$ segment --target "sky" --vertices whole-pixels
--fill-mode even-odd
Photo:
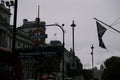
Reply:
[[[120,0],[18,0],[18,9],[17,26],[21,26],[23,23],[23,19],[27,19],[30,21],[34,21],[35,19],[38,15],[38,5],[40,5],[40,20],[46,22],[46,24],[52,24],[57,23],[60,25],[65,24],[65,26],[63,27],[65,31],[65,49],[66,47],[69,51],[71,47],[72,49],[72,29],[70,25],[71,25],[73,20],[74,20],[76,25],[75,30],[75,55],[79,57],[80,60],[84,67],[85,68],[91,68],[92,58],[91,54],[91,49],[92,43],[95,48],[94,49],[94,65],[98,67],[100,65],[108,58],[112,56],[120,56],[120,33],[118,33],[115,31],[104,25],[107,29],[107,30],[103,37],[103,40],[107,48],[107,50],[100,47],[99,46],[97,33],[96,20],[93,19],[94,17],[104,22],[109,25],[111,25],[118,30],[120,30],[120,19],[119,21],[120,15],[120,9],[119,11],[120,5]],[[46,41],[48,43],[52,40],[60,40],[62,43],[62,31],[57,27],[49,27],[46,29],[48,36],[48,37]],[[56,36],[53,35],[56,34]],[[113,22],[116,21],[115,23]]]

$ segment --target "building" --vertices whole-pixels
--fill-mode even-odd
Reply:
[[[16,40],[15,45],[16,51],[18,48],[18,52],[21,48],[24,51],[26,51],[28,50],[29,53],[29,50],[38,51],[36,54],[41,52],[43,48],[45,52],[47,48],[48,53],[53,54],[53,56],[55,56],[54,53],[49,52],[52,50],[56,51],[55,50],[61,49],[62,45],[63,44],[59,41],[51,41],[51,42],[47,44],[45,40],[45,37],[47,37],[47,35],[45,35],[46,30],[45,25],[47,24],[43,21],[39,21],[39,18],[36,18],[35,21],[29,21],[26,19],[23,20],[23,25],[17,28],[16,35]],[[21,58],[21,54],[19,57],[21,60],[22,67],[23,71],[23,75],[22,80],[33,79],[39,79],[41,77],[45,77],[45,76],[49,77],[52,76],[57,80],[62,80],[62,74],[63,66],[62,68],[63,62],[62,64],[62,60],[60,57],[59,59],[55,57],[56,58],[52,60],[51,58],[46,58],[46,60],[41,58],[37,59],[38,58]],[[10,50],[12,50],[13,32],[13,25],[10,25],[10,18],[11,14],[9,9],[7,9],[5,5],[2,2],[0,5],[0,47],[6,48]],[[71,64],[73,61],[76,62],[78,61],[79,63],[79,58],[75,57],[75,60],[73,60],[73,56],[72,51],[69,51],[64,48],[64,76],[67,77],[65,78],[70,77],[67,72],[67,64],[71,65]],[[57,72],[45,73],[44,69],[45,65],[47,69],[48,68],[52,65],[53,61],[55,64],[57,60],[57,63],[60,63],[55,65],[58,67],[54,68],[58,70]],[[45,75],[41,76],[41,70],[43,70]],[[39,37],[42,33],[42,37],[44,37],[44,39],[39,39]],[[62,55],[62,52],[61,52],[63,49],[59,51]],[[43,60],[44,64],[41,63]],[[53,65],[50,69],[54,67]],[[23,52],[23,53],[27,53],[28,52]],[[34,71],[38,71],[39,72],[34,72]],[[51,50],[48,49],[52,48],[51,49]],[[33,51],[32,55],[34,53]],[[40,51],[39,49],[40,47]],[[22,52],[20,53],[22,54]],[[76,67],[75,65],[74,67]]]
[[[5,5],[1,4],[0,5],[0,39],[1,37],[0,42],[0,47],[2,47],[7,48],[11,50],[12,48],[13,33],[13,27],[14,26],[10,25],[10,17],[11,15],[10,10],[5,7]],[[32,44],[28,35],[29,34],[25,34],[24,32],[17,30],[16,41],[16,47],[31,47],[32,45]]]
[[[38,24],[38,18],[36,18],[35,21],[29,21],[26,19],[23,20],[23,25],[19,27],[19,29],[26,33],[29,33],[31,36],[30,32],[31,33],[38,28],[42,29],[43,32],[44,30],[44,35],[46,30],[45,25],[46,25],[45,22],[39,22]],[[67,70],[67,66],[68,64],[70,68],[71,66],[71,64],[76,62],[80,62],[79,58],[75,56],[73,60],[73,53],[72,48],[69,52],[68,50],[64,48],[64,77],[68,78],[72,76],[69,76]],[[27,68],[23,71],[26,73],[24,73],[25,75],[24,79],[33,78],[31,75],[36,75],[34,74],[33,73],[33,68],[35,68],[30,66],[32,65],[34,65],[32,64],[36,62],[40,63],[36,66],[40,67],[41,61],[39,60],[29,58],[29,61],[27,58],[27,62],[24,58],[24,60],[21,62],[26,65],[24,65],[25,66],[29,66],[32,68],[25,67]],[[45,41],[41,44],[39,45],[38,50],[40,46],[41,47],[47,47],[45,48],[50,47],[54,47],[53,49],[55,49],[55,47],[58,49],[57,47],[61,46],[62,48],[62,43],[59,41],[55,40],[53,41],[49,42],[51,43],[46,43]],[[56,79],[57,80],[62,80],[63,72],[63,65],[62,58],[60,62],[58,60],[59,64],[56,65],[59,65],[59,71],[57,72],[53,72],[49,75],[54,74],[54,76]],[[49,60],[45,59],[44,58],[45,62],[49,63]],[[38,79],[40,74],[41,75],[39,72],[37,75],[37,77]],[[44,73],[46,77],[46,75],[48,73]],[[29,75],[29,77],[25,77],[27,76]],[[35,46],[32,47],[35,48]],[[25,63],[28,62],[29,62],[29,63]],[[51,62],[50,64],[52,64]],[[62,52],[61,53],[62,55]],[[27,65],[26,64],[29,64]],[[29,69],[31,70],[28,70]]]
[[[102,65],[101,65],[99,70],[96,66],[94,69],[94,77],[99,80],[101,80],[101,77],[103,76],[101,76],[104,70],[104,66]]]

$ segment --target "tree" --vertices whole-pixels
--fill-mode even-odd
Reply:
[[[120,80],[120,57],[118,57],[114,56],[109,58],[104,62],[105,68],[102,75],[102,80]]]

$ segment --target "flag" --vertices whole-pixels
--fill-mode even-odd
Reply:
[[[54,35],[54,38],[57,34],[56,32]]]
[[[98,38],[99,42],[99,46],[102,48],[106,49],[106,47],[102,39],[102,37],[106,31],[107,29],[100,24],[101,23],[96,22],[97,26]]]

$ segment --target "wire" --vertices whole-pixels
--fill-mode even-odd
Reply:
[[[111,26],[119,24],[120,22],[117,22],[120,19],[120,17],[118,18],[111,24]],[[117,22],[117,23],[116,23]]]

